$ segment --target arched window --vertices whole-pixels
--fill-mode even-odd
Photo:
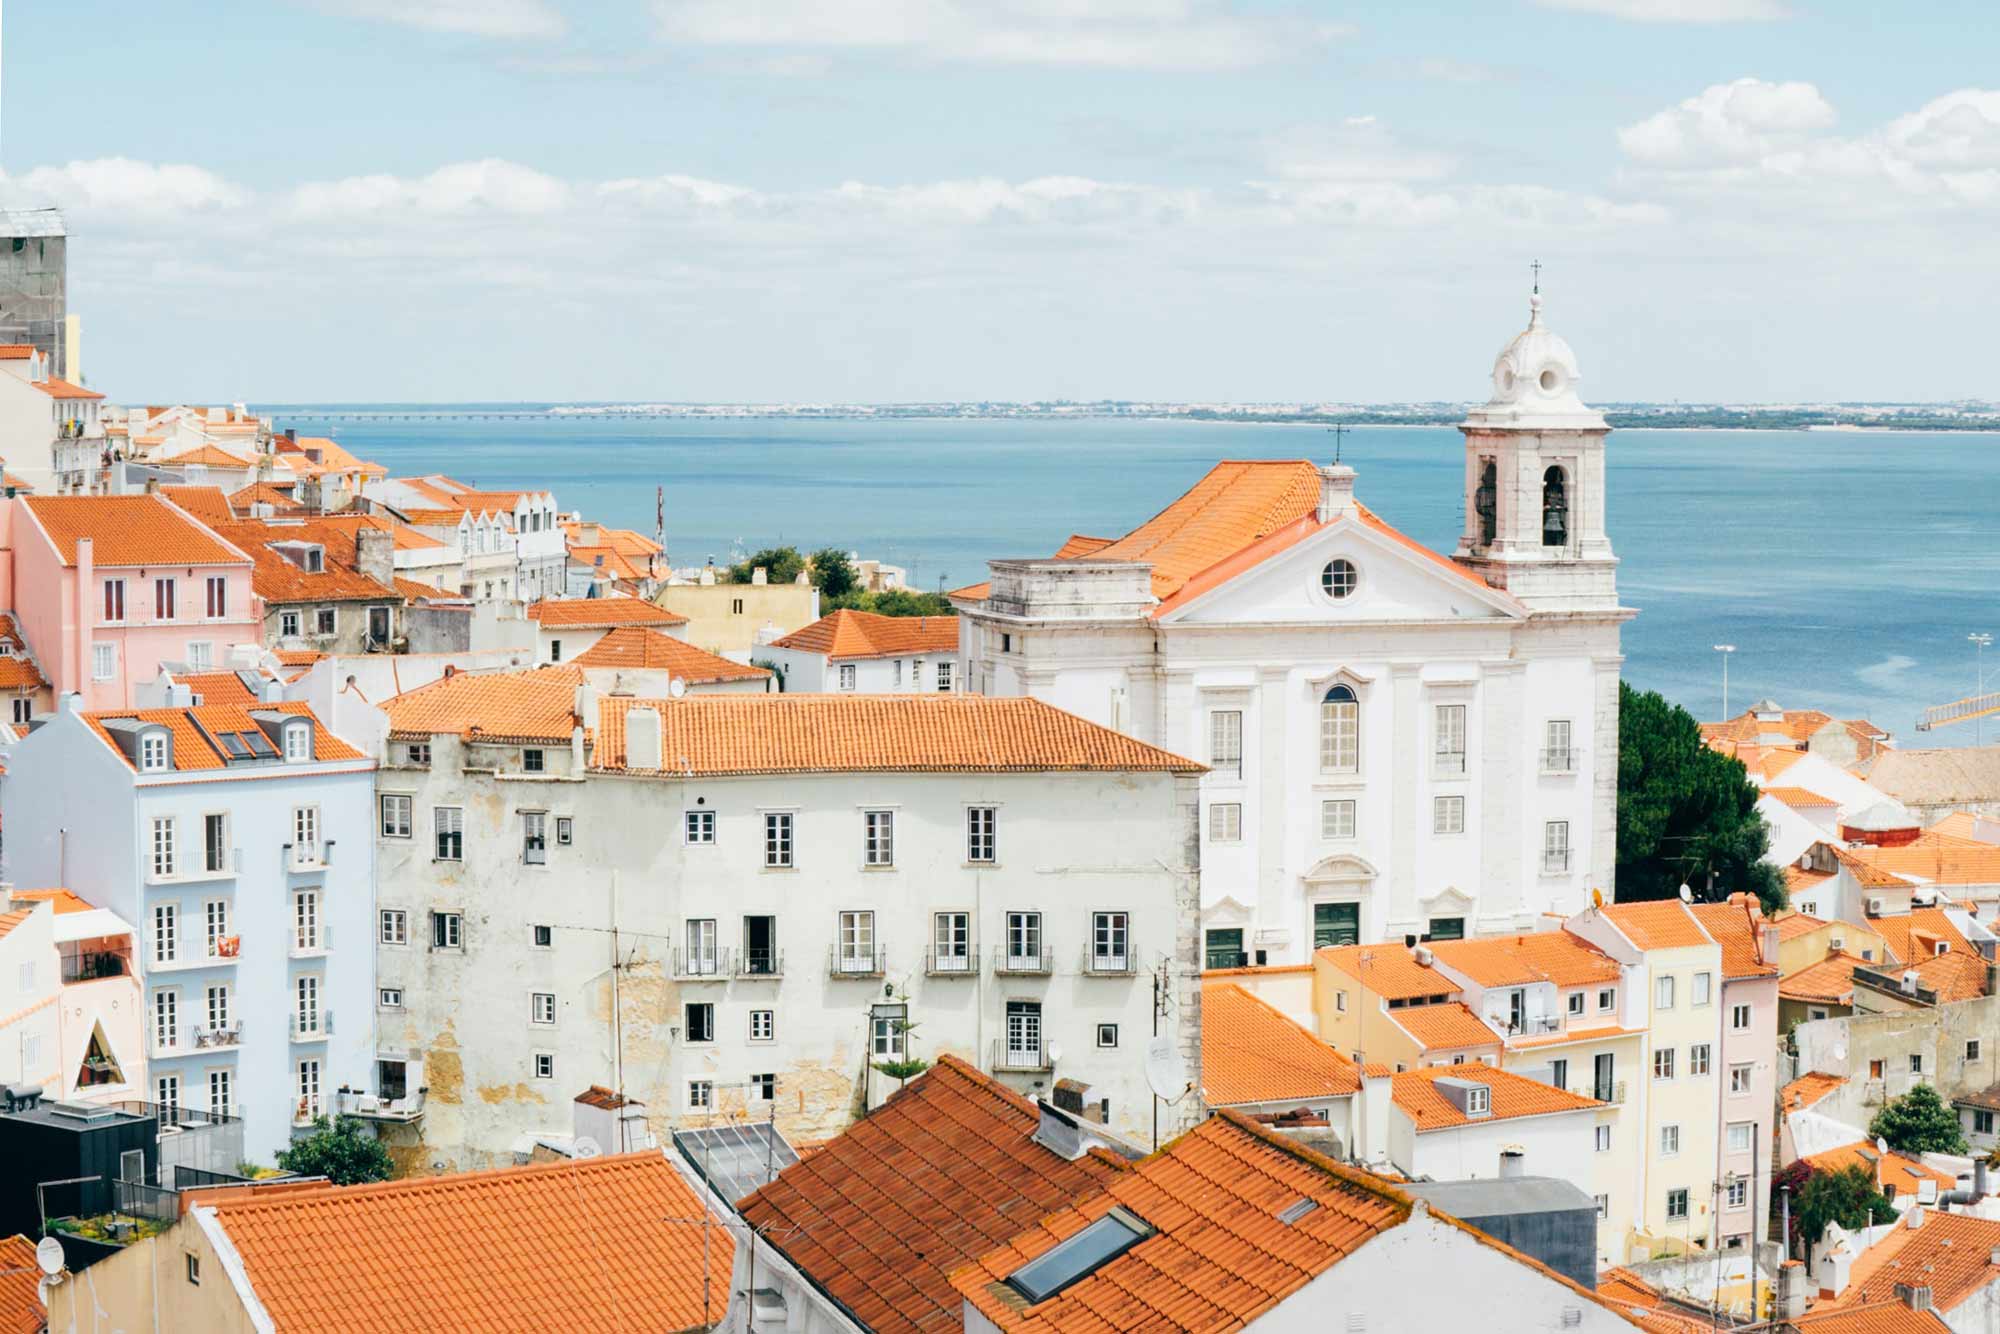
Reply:
[[[1484,462],[1478,487],[1475,492],[1475,511],[1479,520],[1481,545],[1490,545],[1495,541],[1497,525],[1497,468],[1495,462],[1489,459]]]
[[[1351,773],[1358,770],[1359,734],[1359,712],[1357,695],[1345,684],[1333,686],[1323,698],[1320,713],[1320,767],[1324,772]]]
[[[1569,525],[1566,479],[1563,468],[1551,465],[1545,472],[1543,494],[1543,546],[1567,546]]]

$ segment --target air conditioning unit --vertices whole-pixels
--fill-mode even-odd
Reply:
[[[1429,967],[1433,965],[1434,959],[1434,953],[1430,947],[1423,945],[1417,945],[1413,952],[1413,957],[1416,964],[1421,967]]]
[[[1878,917],[1882,915],[1884,908],[1884,899],[1880,896],[1870,896],[1866,899],[1865,908],[1867,916]]]
[[[1937,892],[1933,890],[1915,890],[1912,894],[1912,903],[1917,906],[1933,906],[1937,900]]]

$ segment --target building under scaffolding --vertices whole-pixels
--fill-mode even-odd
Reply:
[[[66,229],[60,209],[0,209],[0,343],[30,343],[44,354],[56,378],[73,379],[67,332],[66,275]]]

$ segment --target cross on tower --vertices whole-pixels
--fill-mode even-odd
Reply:
[[[1539,293],[1539,276],[1542,266],[1539,260],[1531,262],[1531,269],[1534,276],[1533,291],[1534,295]]]
[[[1337,424],[1329,430],[1334,435],[1336,445],[1334,462],[1337,466],[1341,461],[1341,450],[1342,440],[1346,431],[1344,425]]]

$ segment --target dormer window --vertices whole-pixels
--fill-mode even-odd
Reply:
[[[1569,523],[1566,478],[1563,468],[1551,465],[1545,472],[1543,494],[1543,545],[1551,547],[1567,546]]]
[[[312,757],[309,725],[302,723],[294,723],[286,726],[284,730],[284,757],[287,762],[300,762],[309,761]]]
[[[1466,1090],[1466,1115],[1471,1116],[1484,1116],[1490,1113],[1490,1089],[1483,1085],[1473,1085]]]
[[[323,548],[314,546],[306,548],[303,552],[303,568],[310,573],[324,573],[324,553]]]
[[[164,772],[169,766],[169,742],[166,734],[160,730],[143,734],[140,740],[140,768],[143,773]]]

